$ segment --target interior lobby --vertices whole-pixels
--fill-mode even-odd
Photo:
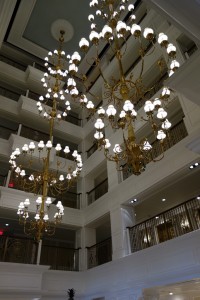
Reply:
[[[60,300],[69,299],[92,300],[200,300],[200,78],[200,0],[23,0],[0,0],[0,250],[0,300]],[[67,71],[49,60],[57,53],[53,50],[58,48],[58,61],[67,61]],[[123,101],[124,107],[115,124],[115,115]],[[27,162],[27,176],[23,175],[22,165]],[[162,122],[162,127],[153,119],[156,115],[153,108],[157,109],[157,119]],[[75,289],[74,299],[69,297],[68,289]],[[90,36],[90,46],[81,38]],[[97,38],[96,27],[104,28]],[[143,37],[139,27],[148,29]],[[39,169],[38,178],[30,173]],[[165,103],[166,111],[161,109],[160,102]],[[47,183],[46,176],[52,175],[51,182]],[[159,32],[165,40],[159,41]],[[44,206],[50,212],[47,216]],[[107,16],[112,12],[112,20]],[[72,151],[69,155],[68,146]],[[134,22],[140,25],[136,28]],[[127,93],[130,97],[127,103]],[[108,15],[104,11],[107,7]]]

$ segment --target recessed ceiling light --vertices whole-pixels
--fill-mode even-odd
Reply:
[[[162,202],[166,201],[165,197],[164,199],[163,197]]]
[[[197,196],[197,200],[200,200],[200,196]]]
[[[173,295],[173,292],[169,292],[169,295]]]
[[[8,222],[7,224],[6,222],[5,226],[9,226]]]
[[[190,168],[188,169],[193,169],[199,166],[200,164],[200,163],[196,162],[188,167]]]
[[[159,216],[154,217],[157,219],[159,219]]]
[[[137,202],[137,199],[135,198],[131,200],[130,199],[130,203],[134,203]]]

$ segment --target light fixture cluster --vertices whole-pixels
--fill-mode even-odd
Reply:
[[[64,31],[60,31],[59,45],[59,49],[49,53],[45,60],[45,64],[47,71],[41,81],[46,92],[45,96],[40,96],[37,106],[39,113],[43,113],[44,118],[48,120],[49,124],[49,139],[46,144],[42,140],[38,143],[31,141],[29,145],[25,144],[21,148],[17,148],[11,153],[10,162],[12,169],[13,179],[19,187],[23,190],[37,195],[35,215],[34,219],[30,218],[28,210],[30,203],[28,198],[18,206],[19,223],[24,225],[24,232],[34,236],[37,242],[45,235],[53,235],[56,227],[61,221],[64,214],[64,207],[60,201],[56,204],[57,210],[53,218],[50,218],[49,211],[52,205],[52,201],[51,197],[56,197],[60,195],[71,187],[77,179],[82,169],[82,161],[81,156],[76,149],[72,154],[74,162],[71,164],[61,159],[60,156],[67,158],[70,152],[68,145],[62,148],[61,144],[57,144],[54,149],[53,144],[53,133],[55,120],[59,120],[63,117],[67,117],[67,112],[71,109],[69,101],[65,102],[65,109],[62,115],[58,109],[60,102],[65,101],[65,92],[63,90],[64,82],[68,74],[72,75],[76,69],[76,65],[80,61],[80,57],[75,53],[70,59],[69,71],[65,67],[66,60],[65,53],[62,49],[62,45],[64,41]],[[47,108],[42,104],[51,101],[51,107]],[[55,169],[50,166],[51,160],[56,162]],[[34,170],[30,175],[30,169]],[[69,85],[70,80],[68,79]]]
[[[193,170],[193,169],[197,168],[200,164],[200,163],[196,162],[195,163],[189,166],[189,169]]]
[[[136,17],[134,13],[134,4],[129,4],[129,0],[122,0],[117,8],[114,0],[92,0],[89,6],[95,10],[94,14],[90,14],[88,18],[91,23],[91,31],[89,35],[89,40],[82,38],[79,44],[81,50],[86,53],[90,45],[94,45],[97,51],[94,60],[93,67],[98,69],[104,81],[103,104],[99,109],[95,109],[93,101],[88,99],[86,94],[82,94],[79,98],[81,105],[86,108],[93,115],[96,120],[94,126],[96,130],[94,136],[97,141],[100,148],[104,150],[104,153],[107,159],[116,163],[118,171],[126,168],[131,169],[134,174],[138,175],[145,170],[146,164],[151,161],[157,161],[164,157],[164,141],[168,135],[171,124],[167,118],[166,105],[169,103],[171,91],[167,86],[163,88],[160,95],[156,98],[147,98],[148,92],[155,89],[155,85],[146,87],[143,81],[145,58],[154,52],[156,41],[164,49],[168,56],[168,60],[163,67],[163,62],[159,57],[157,61],[158,69],[163,76],[163,69],[168,67],[169,77],[178,69],[179,64],[176,58],[176,48],[173,44],[169,42],[166,34],[160,33],[156,36],[153,29],[148,27],[143,30],[135,21]],[[133,42],[137,45],[140,69],[137,76],[133,74],[126,78],[123,63],[123,58],[126,54],[127,40],[125,40],[130,36],[134,37]],[[99,47],[103,42],[109,44],[114,55],[118,66],[116,77],[108,80],[102,70],[99,55]],[[148,122],[150,124],[155,141],[157,139],[160,144],[160,156],[156,159],[152,147],[146,136],[138,141],[136,135],[136,123],[140,121]],[[109,123],[114,130],[119,129],[123,131],[122,137],[120,141],[112,147],[112,151],[108,151],[112,144],[106,136],[106,128]],[[106,22],[102,29],[98,30],[95,20],[96,16],[104,19]],[[144,106],[145,118],[137,108],[137,105],[140,101],[144,101]],[[127,11],[129,18],[127,22],[122,21],[122,15]],[[85,74],[83,80],[84,84],[89,80]],[[149,51],[149,44],[153,48]],[[123,43],[125,44],[122,48]]]

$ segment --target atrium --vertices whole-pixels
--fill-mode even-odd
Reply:
[[[69,299],[92,300],[200,300],[200,98],[200,28],[200,0],[28,0],[0,0],[0,232],[0,300],[60,300]],[[25,176],[22,166],[27,163]]]

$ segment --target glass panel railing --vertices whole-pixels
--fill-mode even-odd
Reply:
[[[134,252],[139,251],[166,241],[180,236],[192,231],[196,230],[200,228],[200,201],[196,198],[195,198],[175,207],[141,223],[129,228],[131,251]]]
[[[108,178],[107,178],[104,180],[94,188],[91,191],[87,192],[88,205],[92,204],[94,202],[99,198],[104,195],[104,194],[108,192]]]
[[[0,251],[0,261],[3,262],[21,263],[26,264],[35,264],[36,262],[37,250],[37,243],[33,240],[19,237],[0,236],[0,246],[1,244]]]
[[[79,249],[67,248],[68,247],[53,246],[47,245],[43,242],[41,251],[40,264],[43,265],[48,265],[52,266],[50,268],[54,270],[75,271],[79,271]]]
[[[181,120],[181,121],[174,126],[173,126],[169,132],[169,141],[164,144],[164,149],[165,151],[172,147],[187,136],[188,135],[187,130],[185,124],[183,120]],[[153,153],[152,158],[153,159],[157,157],[162,154],[162,150],[160,144],[158,140],[157,140],[152,143],[153,150],[152,153]],[[133,174],[130,168],[126,168],[122,170],[123,180],[127,179],[129,177]]]
[[[112,261],[112,243],[111,238],[105,240],[90,247],[87,247],[88,266],[88,269],[101,265],[108,262]]]

